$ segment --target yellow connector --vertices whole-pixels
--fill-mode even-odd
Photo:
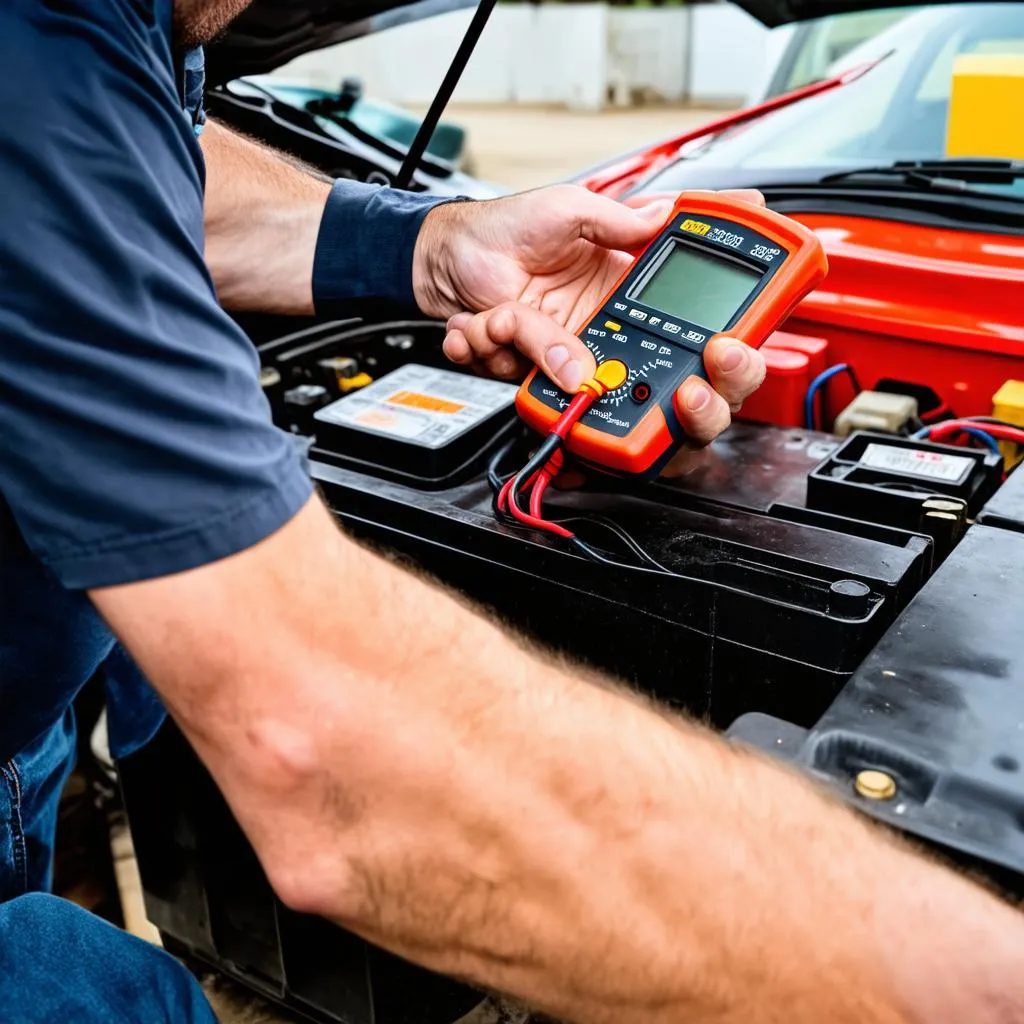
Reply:
[[[1007,380],[993,398],[993,417],[1012,424],[1024,428],[1024,381]],[[1024,459],[1024,449],[1014,442],[1002,441],[1000,445],[1006,469],[1011,469]]]
[[[340,391],[344,394],[360,389],[372,383],[374,378],[363,372],[350,377],[344,377],[339,374],[337,380]]]
[[[627,381],[629,372],[627,366],[619,360],[611,359],[599,365],[593,378],[583,383],[580,390],[590,392],[598,399],[602,398],[606,393],[616,390]]]

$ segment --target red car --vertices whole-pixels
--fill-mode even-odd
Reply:
[[[579,180],[595,191],[616,197],[689,189],[760,188],[771,207],[813,227],[826,246],[832,270],[826,283],[801,306],[787,328],[795,335],[826,340],[826,362],[850,364],[865,387],[912,393],[925,417],[991,415],[994,395],[1004,382],[1024,375],[1024,165],[1000,160],[946,160],[946,133],[954,60],[959,54],[1024,53],[1024,3],[949,3],[920,6],[880,35],[843,56],[837,75],[689,134],[663,142],[585,173]],[[748,406],[746,415],[782,424],[794,423],[794,364],[790,354],[803,348],[785,336],[769,345],[772,372],[765,393]],[[772,25],[794,17],[895,5],[748,0],[740,4]],[[851,396],[848,388],[837,389],[830,407],[836,413]],[[813,366],[796,374],[804,385]]]

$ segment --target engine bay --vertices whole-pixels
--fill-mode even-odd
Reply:
[[[274,320],[247,325],[260,354],[262,382],[276,423],[293,435],[325,500],[350,535],[467,596],[489,614],[541,645],[629,683],[742,742],[798,765],[861,810],[1016,893],[1024,893],[1024,695],[1016,684],[1024,651],[1014,623],[1022,588],[1011,568],[1024,553],[1024,475],[1005,472],[1001,452],[925,441],[916,419],[895,430],[832,432],[740,420],[701,455],[687,476],[639,485],[600,477],[550,497],[550,512],[615,564],[596,564],[549,537],[495,518],[495,491],[538,441],[518,420],[512,402],[516,386],[482,379],[445,363],[442,324],[420,319],[370,320],[355,316],[280,333]],[[213,964],[263,993],[322,1020],[396,1024],[448,1024],[479,1001],[475,993],[407,965],[329,926],[291,913],[275,899],[247,843],[208,776],[170,724],[155,742],[120,767],[150,914],[170,947]],[[881,797],[861,784],[870,776],[892,785]]]

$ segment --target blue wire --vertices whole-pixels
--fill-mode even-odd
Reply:
[[[1002,456],[1002,453],[997,441],[989,434],[984,431],[982,425],[969,427],[965,426],[958,428],[964,433],[974,437],[984,443],[987,448],[994,454]],[[932,427],[927,427],[912,435],[912,439],[929,440]]]
[[[980,429],[973,427],[968,428],[964,427],[964,432],[983,442],[989,449],[992,453],[1001,456],[1002,452],[996,439],[989,434]]]
[[[806,430],[816,430],[816,420],[814,406],[816,396],[821,387],[835,376],[845,373],[853,374],[850,366],[844,363],[833,366],[813,380],[808,389],[805,401],[805,410]]]

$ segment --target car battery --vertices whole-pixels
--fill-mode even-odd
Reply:
[[[767,373],[764,383],[745,403],[739,415],[742,420],[785,427],[800,427],[805,425],[805,400],[812,382],[826,369],[828,348],[827,340],[778,331],[762,347]]]
[[[389,477],[432,488],[445,485],[469,467],[480,469],[477,460],[504,440],[518,426],[513,403],[517,389],[513,385],[428,366],[410,363],[394,370],[365,387],[320,409],[314,414],[315,451],[326,453],[335,462],[360,468],[372,467]]]
[[[583,659],[711,722],[726,725],[741,705],[783,708],[803,719],[823,709],[875,640],[927,578],[932,562],[930,541],[911,533],[849,523],[777,501],[766,511],[748,510],[738,494],[728,503],[681,486],[636,489],[602,480],[581,490],[548,492],[552,518],[570,520],[579,537],[621,559],[629,556],[607,524],[627,534],[676,575],[661,577],[606,568],[554,540],[495,521],[492,490],[482,475],[441,491],[415,488],[391,479],[387,468],[374,478],[328,459],[315,447],[311,453],[312,474],[329,505],[352,535],[405,558],[544,645]],[[524,438],[522,450],[509,456],[508,465],[522,464],[532,442]],[[685,668],[678,663],[679,650],[687,650]]]
[[[739,718],[728,731],[729,737],[788,761],[828,784],[853,806],[888,826],[911,834],[951,860],[983,873],[1004,890],[1024,898],[1024,787],[1020,784],[1024,763],[1024,687],[1024,646],[1019,621],[1024,599],[1024,577],[1005,568],[1024,560],[1024,535],[992,526],[973,525],[964,539],[879,643],[824,715],[810,729],[756,713]]]
[[[117,764],[148,920],[159,930],[164,947],[197,967],[213,967],[266,998],[310,1019],[331,1024],[453,1024],[484,1001],[481,994],[382,951],[321,918],[292,912],[277,899],[253,850],[206,769],[170,719],[149,744]]]
[[[801,501],[807,474],[837,443],[827,435],[737,426],[691,478],[637,489],[603,478],[576,490],[550,493],[551,516],[571,520],[579,537],[623,559],[614,530],[625,531],[677,576],[614,570],[579,556],[555,540],[496,521],[488,475],[496,470],[490,435],[480,435],[458,456],[469,465],[488,463],[483,470],[462,470],[443,488],[398,476],[411,457],[390,446],[362,450],[359,470],[350,453],[329,450],[324,436],[311,448],[308,466],[321,494],[349,534],[465,594],[486,615],[507,624],[542,646],[621,679],[720,728],[753,710],[809,727],[823,714],[863,659],[928,577],[932,562],[928,538],[807,510]],[[148,913],[170,951],[206,963],[266,996],[317,1020],[339,1024],[452,1024],[481,1000],[478,994],[390,956],[322,920],[292,913],[276,899],[248,843],[208,775],[171,721],[153,743],[118,765]],[[757,466],[766,486],[744,486],[730,467]],[[536,440],[524,434],[507,457],[508,466],[520,465]]]

